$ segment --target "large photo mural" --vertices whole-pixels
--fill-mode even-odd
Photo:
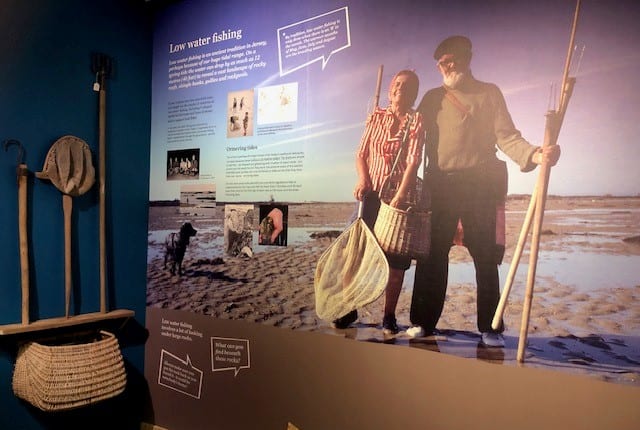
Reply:
[[[216,328],[237,321],[312,335],[329,336],[433,352],[515,365],[530,266],[528,247],[521,262],[513,262],[543,161],[554,164],[550,171],[533,300],[527,328],[528,343],[524,358],[528,364],[625,385],[636,385],[640,371],[640,279],[635,269],[640,262],[640,185],[637,111],[640,104],[633,82],[640,59],[637,53],[639,8],[631,2],[582,2],[573,47],[569,41],[576,8],[575,2],[364,1],[248,2],[233,4],[194,0],[170,3],[155,19],[149,206],[147,321],[151,342],[147,349],[147,379],[157,382],[160,395],[203,399],[213,378],[223,374],[238,378],[252,370],[254,340]],[[373,264],[378,248],[368,199],[378,199],[384,178],[395,179],[394,196],[428,195],[433,206],[431,259],[406,257]],[[357,239],[361,244],[331,262],[338,272],[361,250],[357,289],[369,293],[367,302],[343,315],[318,312],[319,260],[338,245],[347,249]],[[545,140],[546,114],[559,109],[567,50],[573,58],[569,72],[575,82],[557,140],[560,151],[537,151]],[[506,161],[507,189],[497,203],[478,186],[490,176],[489,160]],[[519,264],[500,327],[489,327],[499,289]],[[439,292],[414,290],[435,272],[445,277]],[[461,69],[476,85],[467,92],[446,74]],[[500,245],[500,258],[485,262],[487,231],[492,245]],[[400,147],[405,150],[393,173],[389,170]],[[482,268],[498,265],[496,281]],[[462,102],[445,94],[448,88],[462,94]],[[495,346],[486,334],[499,335]],[[444,212],[460,225],[444,220]]]

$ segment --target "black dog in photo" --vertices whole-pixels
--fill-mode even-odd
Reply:
[[[165,244],[164,266],[165,270],[170,259],[170,273],[175,274],[177,269],[178,276],[182,274],[182,264],[184,257],[190,238],[195,236],[197,232],[188,221],[181,226],[179,233],[171,233],[166,237]]]

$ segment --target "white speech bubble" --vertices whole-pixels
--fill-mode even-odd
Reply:
[[[211,348],[212,372],[221,371],[234,370],[234,376],[237,376],[240,370],[250,368],[250,359],[249,340],[245,339],[229,338],[215,337],[211,337]]]
[[[318,61],[322,61],[323,70],[333,54],[350,47],[350,32],[348,7],[344,7],[294,23],[277,29],[279,66],[280,76],[284,76]],[[328,56],[323,52],[329,51]]]
[[[173,354],[163,349],[160,356],[160,362],[158,376],[158,384],[198,399],[200,398],[201,393],[203,372],[192,365],[189,356],[184,360]],[[187,390],[190,386],[194,386],[197,382],[197,389],[192,391]]]

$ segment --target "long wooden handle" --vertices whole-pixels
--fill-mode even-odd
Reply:
[[[65,316],[68,318],[70,314],[70,302],[72,286],[72,270],[71,247],[71,230],[72,208],[72,196],[63,193],[64,232],[65,252],[65,259],[64,257],[65,267]]]
[[[376,88],[374,96],[374,109],[378,107],[379,103],[379,99],[380,95],[382,78],[384,66],[380,65],[378,70],[378,74],[377,79]]]
[[[543,221],[551,167],[544,161],[541,166],[535,191],[537,195],[530,252],[530,257],[521,323],[518,347],[516,358],[519,363],[524,362],[525,350],[527,342],[530,312],[532,304],[537,265],[541,229]],[[572,55],[580,8],[580,0],[577,0],[571,31],[568,53],[563,74],[562,90],[558,111],[552,111],[547,114],[543,147],[557,144],[557,140],[572,92],[575,79],[568,76],[571,63]]]
[[[523,307],[518,348],[516,359],[521,364],[524,360],[525,350],[527,341],[529,324],[537,266],[540,238],[546,202],[548,186],[551,168],[548,163],[544,162],[540,166],[540,170],[534,193],[536,196],[535,210],[533,222],[533,227],[531,243],[526,287]],[[550,111],[547,115],[547,120],[545,130],[545,137],[543,146],[555,144],[552,140],[557,137],[560,126],[560,117],[558,113]]]
[[[103,83],[100,88],[99,95],[99,245],[100,289],[100,312],[106,313],[106,204],[105,200],[106,156],[106,95],[106,91]]]
[[[509,270],[505,282],[501,296],[492,321],[492,328],[497,331],[501,325],[507,302],[524,248],[530,229],[537,202],[537,188],[534,188],[519,237],[517,243]]]
[[[26,164],[19,164],[17,171],[18,185],[18,202],[19,224],[19,243],[21,274],[21,294],[22,298],[21,309],[22,324],[29,324],[30,320],[29,313],[29,258],[28,247],[27,224],[27,188],[28,172]]]
[[[559,105],[559,113],[560,111],[564,117],[567,108],[573,85],[572,80],[569,76],[575,43],[575,36],[577,29],[580,7],[580,0],[577,0],[576,6],[574,14],[567,55],[565,65],[563,72],[562,83]],[[567,85],[571,85],[570,89]]]

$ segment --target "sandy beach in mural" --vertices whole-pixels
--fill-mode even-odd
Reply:
[[[348,330],[336,330],[315,315],[313,278],[317,260],[338,233],[346,228],[354,209],[354,203],[289,204],[288,247],[259,246],[255,235],[252,255],[228,256],[223,254],[223,232],[224,204],[204,214],[187,208],[150,206],[147,306],[193,312],[218,318],[237,319],[295,330],[316,331],[361,341],[387,343],[394,346],[419,348],[469,358],[515,366],[522,314],[528,257],[527,247],[520,263],[504,317],[506,325],[506,349],[488,349],[480,346],[476,327],[475,286],[471,261],[465,248],[453,247],[451,253],[450,278],[446,305],[435,336],[412,340],[404,332],[386,338],[381,331],[382,298],[360,310],[358,321]],[[640,386],[640,221],[640,198],[588,197],[551,197],[547,200],[524,365],[583,374],[611,382]],[[163,268],[164,237],[188,220],[199,231],[186,250],[183,276],[173,275]],[[501,270],[501,283],[505,279],[529,201],[528,196],[510,198],[507,204],[507,250]],[[407,273],[397,312],[398,322],[403,330],[408,326],[414,266]],[[255,230],[258,224],[256,208]]]

